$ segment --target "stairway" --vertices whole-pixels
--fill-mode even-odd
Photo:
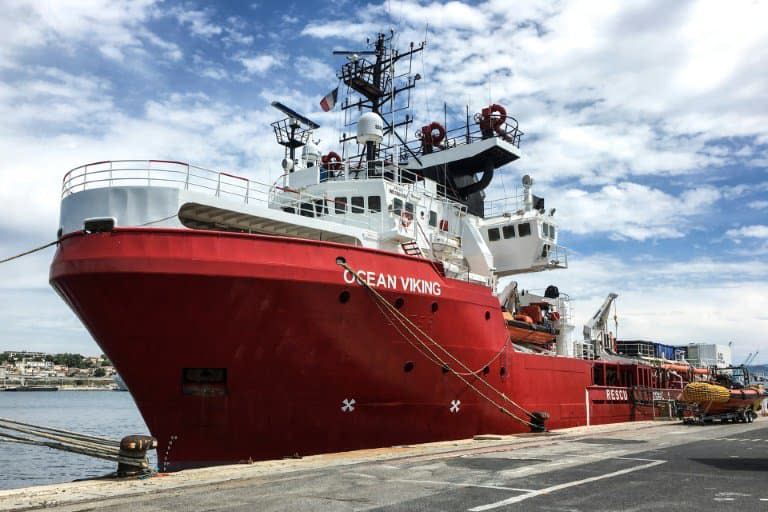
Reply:
[[[411,241],[407,242],[401,243],[401,247],[406,255],[415,256],[423,256],[423,253],[421,249],[418,245],[416,241]]]

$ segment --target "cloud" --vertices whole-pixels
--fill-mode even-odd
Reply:
[[[156,0],[91,0],[87,1],[63,0],[52,2],[42,2],[31,0],[12,0],[4,6],[3,16],[0,20],[0,62],[5,61],[5,65],[14,62],[32,49],[48,47],[75,53],[80,45],[97,48],[103,57],[116,61],[123,61],[126,50],[143,52],[145,44],[164,50],[170,59],[178,58],[179,51],[178,47],[147,31],[144,25],[156,14]]]
[[[547,195],[557,208],[561,230],[581,235],[600,235],[606,233],[614,240],[633,240],[642,241],[650,239],[681,238],[687,235],[686,224],[687,218],[704,212],[711,204],[720,198],[720,192],[712,187],[701,187],[684,191],[677,197],[661,190],[630,182],[622,182],[615,185],[607,185],[592,191],[578,188],[550,189]]]
[[[188,27],[192,34],[205,38],[209,38],[223,33],[224,29],[212,21],[212,10],[201,10],[191,9],[180,6],[174,6],[167,13],[175,17],[180,24]]]
[[[323,82],[335,81],[335,70],[329,65],[323,61],[303,56],[295,58],[295,69],[299,76],[306,80],[313,80]]]
[[[752,209],[760,210],[768,208],[768,200],[755,200],[757,201],[752,201],[748,203],[747,204],[748,207]]]
[[[753,238],[768,239],[768,225],[753,225],[749,226],[744,226],[726,231],[726,236],[733,238]]]
[[[241,63],[249,75],[255,75],[264,74],[272,68],[282,66],[282,60],[272,55],[265,54],[263,55],[259,55],[246,57],[242,56],[237,58],[236,60]]]

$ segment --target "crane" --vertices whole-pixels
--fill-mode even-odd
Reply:
[[[610,314],[610,307],[618,296],[616,293],[609,293],[601,306],[597,311],[583,327],[583,333],[585,341],[594,343],[599,341],[600,347],[604,347],[604,337],[606,332],[608,332],[608,321]]]

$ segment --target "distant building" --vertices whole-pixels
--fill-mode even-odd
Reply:
[[[726,367],[732,364],[731,346],[715,344],[695,343],[690,343],[687,348],[687,358],[689,362],[695,365],[704,367],[709,366]]]

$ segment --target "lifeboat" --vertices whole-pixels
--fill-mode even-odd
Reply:
[[[731,388],[704,382],[694,382],[686,385],[683,391],[682,397],[683,401],[699,404],[705,410],[707,415],[716,415],[747,410],[756,410],[765,396],[764,390],[755,387],[751,387],[739,389]]]
[[[560,330],[542,322],[542,313],[540,308],[536,306],[537,313],[529,306],[527,306],[514,315],[507,311],[502,312],[504,317],[507,330],[511,341],[523,343],[531,343],[539,345],[544,345],[554,342]]]

